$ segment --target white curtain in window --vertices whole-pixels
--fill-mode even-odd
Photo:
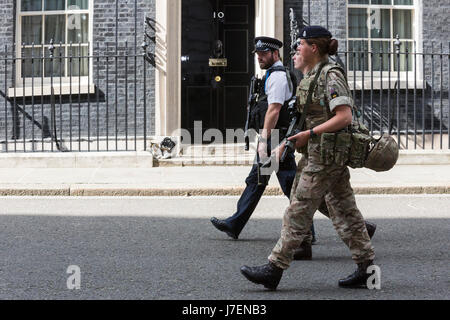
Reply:
[[[31,45],[33,42],[36,46],[42,44],[42,16],[22,16],[21,31],[22,38],[21,41],[27,45]]]
[[[87,9],[88,9],[88,0],[68,0],[68,1],[67,5],[69,10],[73,10],[74,9],[70,7],[75,7],[82,10]]]
[[[367,9],[353,8],[349,8],[349,37],[352,38],[368,38],[367,23],[368,16],[367,12]]]
[[[65,1],[63,0],[44,0],[44,10],[48,11],[51,10],[65,10]]]
[[[370,18],[371,38],[391,38],[390,25],[390,9],[372,9],[370,14]]]
[[[394,36],[395,38],[397,34],[402,39],[413,39],[412,28],[412,11],[410,10],[393,10],[393,22],[394,32]]]
[[[65,15],[47,15],[43,18],[45,18],[45,44],[49,44],[52,38],[55,43],[61,43],[59,42],[66,43],[65,34]]]
[[[89,34],[88,30],[89,24],[88,14],[69,14],[67,19],[68,39],[68,43],[72,42],[73,43],[87,43],[89,40],[88,36]]]
[[[21,11],[41,11],[42,9],[42,0],[21,0]]]
[[[22,58],[24,59],[24,63],[22,65],[22,77],[26,77],[30,78],[33,77],[37,77],[37,78],[42,76],[42,47],[31,49],[33,48],[26,48],[22,49]]]
[[[68,76],[76,77],[79,76],[88,76],[88,58],[84,58],[88,56],[88,46],[81,46],[75,45],[77,46],[68,47],[68,53],[72,58],[72,62],[67,68],[72,68],[68,70]]]
[[[413,0],[394,0],[394,5],[413,5]]]

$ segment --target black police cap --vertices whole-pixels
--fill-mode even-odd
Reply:
[[[258,52],[273,51],[278,50],[283,47],[283,42],[282,42],[277,39],[269,37],[256,37],[255,40],[255,49],[252,53]]]
[[[320,26],[306,26],[301,32],[299,38],[302,39],[320,38],[327,37],[331,38],[333,36],[332,35],[327,29]]]

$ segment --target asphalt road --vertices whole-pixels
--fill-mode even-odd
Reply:
[[[330,222],[318,213],[315,220],[319,243],[313,247],[313,261],[293,263],[290,269],[286,271],[276,292],[269,292],[249,282],[240,274],[239,269],[243,264],[263,265],[280,234],[281,217],[288,201],[281,197],[265,197],[237,242],[212,227],[209,221],[210,216],[227,217],[235,208],[238,197],[193,198],[0,198],[0,299],[207,299],[257,300],[290,299],[450,299],[449,245],[450,241],[450,196],[425,196],[357,196],[358,205],[366,218],[379,225],[373,241],[377,257],[375,262],[381,269],[381,290],[351,290],[338,288],[337,280],[353,272],[355,267],[348,250],[337,236]],[[77,273],[67,273],[68,266],[78,266],[80,273],[80,289],[67,289],[68,278]]]

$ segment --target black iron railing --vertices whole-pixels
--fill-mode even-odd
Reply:
[[[406,45],[402,51],[402,43],[397,39],[395,43],[395,52],[387,51],[347,50],[337,53],[338,60],[346,69],[350,87],[353,97],[365,123],[370,129],[373,135],[387,133],[395,136],[403,149],[450,149],[449,130],[450,124],[449,97],[450,83],[449,79],[450,59],[450,42],[448,52],[444,52],[443,44],[430,52],[417,52],[415,46],[411,53]]]
[[[153,98],[153,92],[148,84],[155,61],[149,42],[154,45],[155,37],[150,35],[156,31],[152,27],[153,20],[145,17],[144,41],[140,47],[129,47],[127,42],[101,45],[97,43],[92,49],[90,44],[72,43],[65,45],[51,41],[48,45],[23,45],[19,48],[5,46],[0,55],[0,147],[2,152],[91,151],[123,151],[146,150],[148,136],[151,131],[149,99]]]

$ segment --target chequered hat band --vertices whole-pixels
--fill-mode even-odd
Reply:
[[[275,50],[277,50],[281,48],[277,45],[272,43],[258,42],[256,46],[256,49],[260,49],[271,48]]]

